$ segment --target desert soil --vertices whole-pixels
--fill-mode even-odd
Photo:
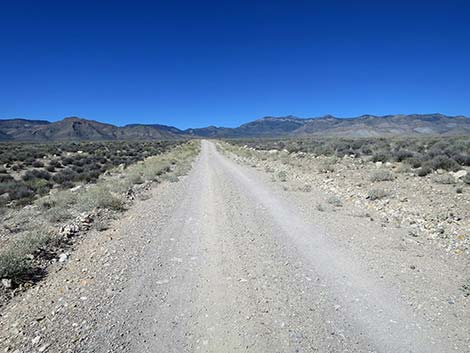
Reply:
[[[46,279],[30,290],[14,298],[2,310],[0,318],[0,347],[7,352],[319,352],[470,352],[470,316],[467,298],[459,288],[469,272],[468,263],[436,249],[409,240],[408,229],[401,227],[382,227],[381,223],[366,217],[357,217],[353,206],[320,211],[316,205],[325,198],[324,192],[313,185],[310,192],[286,190],[281,183],[272,182],[269,174],[240,164],[220,153],[213,142],[203,141],[201,152],[188,176],[175,183],[165,182],[149,192],[148,198],[139,202],[105,232],[90,231],[67,262],[55,264]]]

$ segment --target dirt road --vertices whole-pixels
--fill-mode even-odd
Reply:
[[[239,165],[220,153],[212,142],[202,141],[202,151],[191,172],[183,181],[164,185],[128,213],[104,239],[88,238],[63,269],[55,273],[32,293],[11,304],[2,320],[2,342],[12,351],[91,352],[463,352],[468,350],[468,313],[462,303],[449,311],[446,296],[437,304],[432,301],[442,290],[431,287],[446,280],[435,279],[425,271],[437,263],[444,279],[451,270],[445,263],[422,260],[423,274],[396,268],[397,259],[385,257],[400,252],[385,246],[395,235],[368,221],[343,216],[335,214],[335,227],[328,227],[322,217],[328,217],[327,213],[313,212],[307,201],[288,196],[268,182],[262,173]],[[376,237],[387,239],[382,251]]]

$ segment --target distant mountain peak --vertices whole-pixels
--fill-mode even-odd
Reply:
[[[235,128],[230,128],[211,126],[204,128],[192,128],[181,130],[175,127],[157,124],[129,124],[123,127],[77,117],[68,117],[53,123],[41,120],[14,119],[0,120],[0,140],[6,141],[15,140],[51,141],[58,140],[107,140],[130,139],[177,139],[194,137],[213,138],[242,138],[287,137],[340,136],[361,137],[390,136],[446,135],[470,135],[470,119],[463,116],[447,116],[440,113],[431,114],[415,114],[405,115],[401,114],[378,116],[365,114],[355,118],[339,118],[329,114],[318,118],[301,118],[291,115],[280,117],[267,116],[241,125]]]

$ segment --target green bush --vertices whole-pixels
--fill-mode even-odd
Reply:
[[[47,244],[53,239],[48,235],[33,232],[25,235],[4,248],[0,253],[0,278],[7,278],[17,282],[23,279],[30,274],[33,270],[30,260],[27,257],[27,255],[36,253],[40,249],[47,246]]]
[[[85,210],[89,210],[95,208],[104,208],[119,211],[124,210],[125,202],[124,198],[111,192],[107,186],[101,185],[97,185],[82,193],[79,197],[79,203]]]

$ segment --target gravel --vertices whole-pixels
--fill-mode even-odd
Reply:
[[[91,230],[64,263],[54,265],[43,282],[13,299],[3,310],[0,317],[0,348],[13,352],[334,352],[470,352],[468,300],[454,284],[465,278],[466,265],[409,239],[408,229],[383,227],[379,221],[372,221],[347,203],[333,210],[319,211],[316,206],[330,197],[314,185],[309,192],[290,191],[288,181],[271,182],[270,174],[237,164],[219,153],[212,142],[202,141],[202,151],[189,175],[178,182],[164,182],[149,192],[149,199],[137,200],[131,209],[102,232]]]

